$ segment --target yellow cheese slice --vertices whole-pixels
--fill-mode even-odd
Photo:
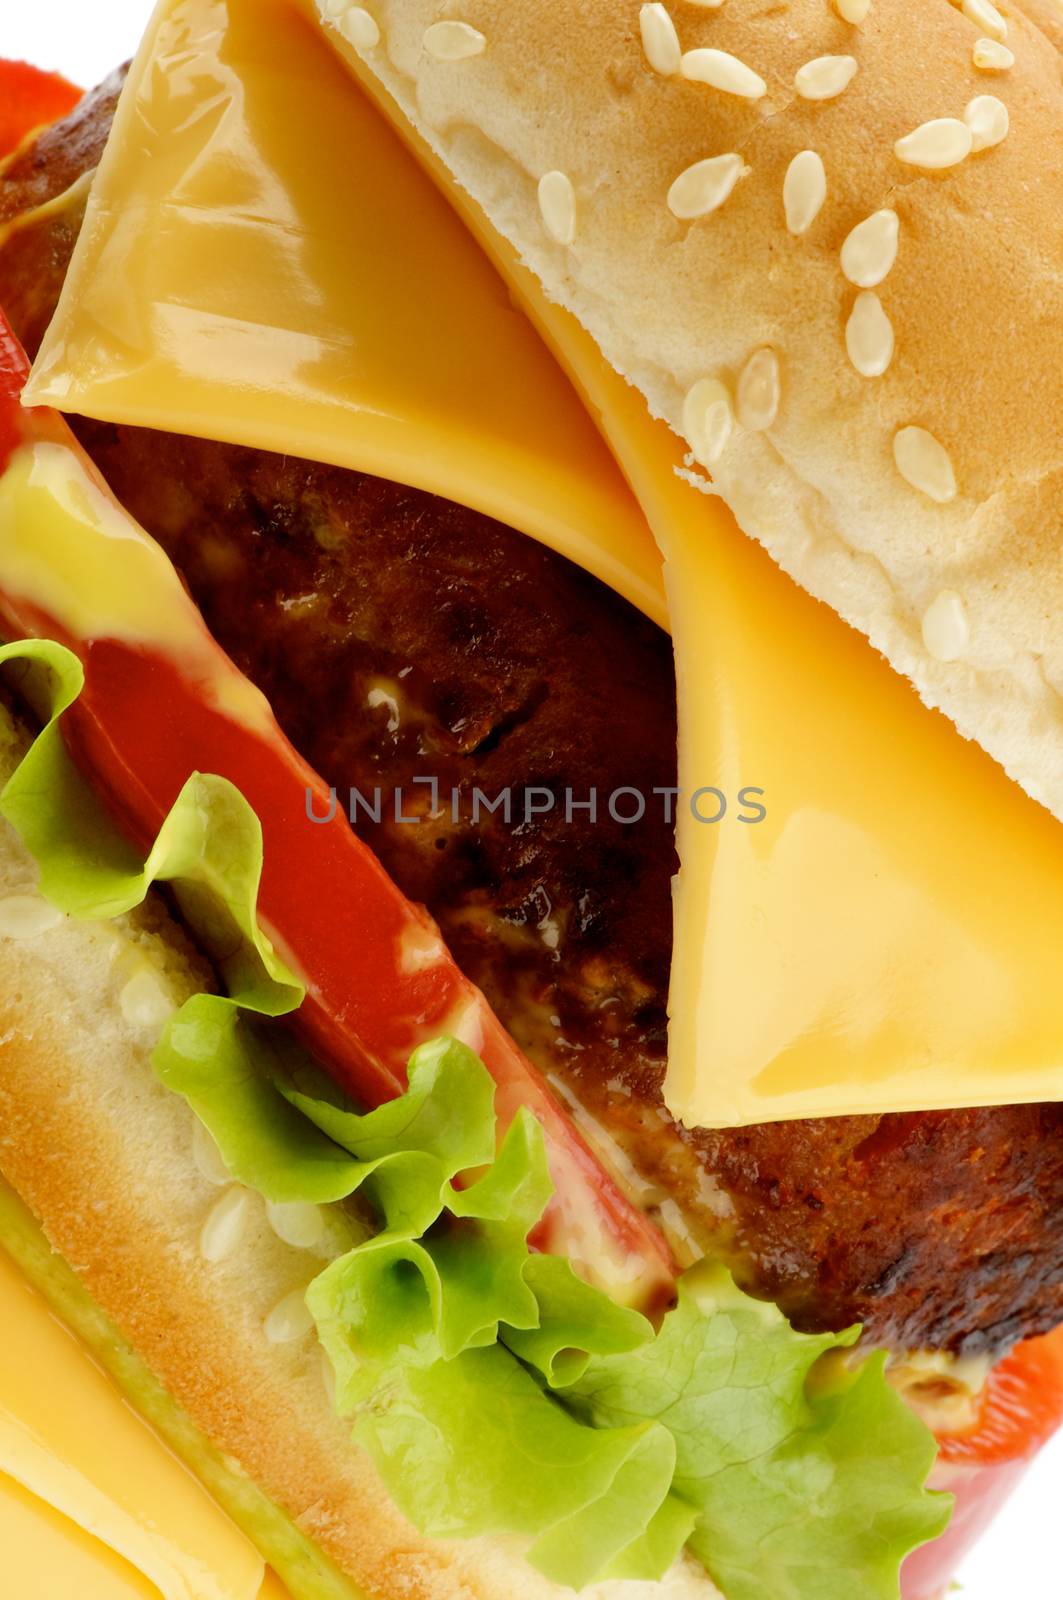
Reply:
[[[159,1590],[144,1576],[73,1522],[62,1516],[47,1501],[36,1498],[17,1481],[0,1473],[0,1548],[2,1552],[4,1592],[22,1600],[51,1600],[159,1600]]]
[[[264,1561],[190,1474],[128,1405],[108,1378],[29,1285],[7,1255],[0,1251],[0,1326],[3,1330],[3,1359],[0,1363],[0,1547],[3,1551],[4,1594],[108,1600],[256,1600],[264,1577]],[[11,1571],[30,1575],[16,1584]]]
[[[601,424],[665,551],[680,695],[680,855],[667,1100],[689,1124],[724,1125],[820,1115],[1063,1098],[1063,831],[893,674],[867,644],[780,574],[718,504],[675,476],[682,448],[606,365],[589,339],[543,293],[399,119],[398,128],[531,315]],[[437,437],[435,487],[452,498],[483,505],[500,435],[519,436],[544,367],[498,342],[495,280],[454,247],[454,214],[424,205],[425,180],[348,85],[344,93],[322,39],[364,80],[365,68],[309,0],[168,0],[138,61],[63,300],[31,385],[31,398],[147,425],[189,426],[191,396],[204,407],[198,427],[250,442],[336,460],[329,440],[343,439],[349,463],[421,483],[417,462],[378,451],[329,352],[339,338],[337,283],[380,284],[376,337],[359,343],[359,381]],[[493,399],[490,419],[464,412],[461,438],[421,407],[439,392],[439,342],[411,346],[407,325],[410,302],[463,273],[461,344]],[[538,491],[563,500],[575,463],[529,423]],[[694,820],[692,793],[711,785],[730,797],[729,813],[717,824]],[[319,161],[336,149],[341,106],[358,119],[357,159]],[[765,822],[740,823],[734,800],[743,785],[764,790]],[[599,524],[594,571],[615,531],[619,565],[632,572],[625,532]],[[589,565],[584,534],[559,548]],[[508,520],[545,537],[513,500]],[[602,459],[586,455],[585,483],[598,483]],[[277,365],[286,373],[276,405],[267,404]],[[206,125],[212,136],[187,142],[186,130]],[[387,164],[386,192],[370,177]]]
[[[350,83],[324,43],[284,1],[177,0],[158,9],[137,57],[91,195],[82,241],[30,387],[32,398],[84,414],[253,445],[374,473],[457,499],[566,552],[663,624],[665,618],[659,554],[643,517],[575,393],[457,217]]]

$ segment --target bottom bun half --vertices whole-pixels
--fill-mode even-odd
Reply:
[[[149,1059],[160,1025],[126,1002],[130,978],[150,976],[174,1007],[213,980],[158,898],[108,924],[61,919],[32,933],[4,908],[34,894],[36,868],[11,828],[0,821],[0,1171],[15,1194],[0,1190],[0,1242],[285,1579],[295,1600],[545,1600],[568,1594],[532,1571],[513,1540],[432,1541],[416,1533],[391,1503],[369,1459],[351,1443],[349,1425],[333,1411],[323,1353],[313,1331],[278,1340],[273,1310],[320,1271],[321,1256],[285,1243],[272,1228],[262,1199],[246,1191],[238,1243],[220,1258],[204,1228],[227,1190],[197,1148],[196,1121],[186,1103],[158,1082]],[[660,1584],[604,1584],[584,1593],[600,1600],[710,1600],[718,1593],[700,1566],[684,1561]],[[12,773],[29,741],[15,719],[0,704],[0,784]]]

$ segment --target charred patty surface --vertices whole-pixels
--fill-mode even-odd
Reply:
[[[1045,1106],[822,1120],[716,1133],[679,1129],[661,1103],[674,844],[659,808],[629,827],[610,819],[603,802],[617,787],[668,788],[676,772],[674,683],[668,639],[617,596],[565,560],[489,519],[401,486],[279,455],[75,419],[78,432],[123,501],[172,555],[221,642],[270,697],[284,728],[345,802],[357,791],[355,823],[406,893],[430,906],[455,955],[642,1198],[673,1229],[681,1212],[693,1222],[694,1245],[726,1249],[746,1285],[777,1300],[802,1328],[864,1324],[877,1343],[979,1352],[1046,1329],[1063,1318],[1063,1109]],[[0,297],[28,348],[36,348],[58,294],[80,220],[79,202],[36,222],[26,212],[64,190],[97,159],[115,102],[112,82],[0,174],[0,218],[24,218],[0,246]],[[475,789],[491,798],[508,789],[514,813],[472,816]],[[553,809],[522,819],[528,788],[554,795]],[[594,791],[600,796],[598,820],[563,803]]]

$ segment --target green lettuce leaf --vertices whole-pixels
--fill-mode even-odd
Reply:
[[[0,666],[8,665],[21,676],[20,689],[41,712],[45,724],[0,795],[0,813],[11,823],[38,864],[40,892],[69,916],[110,919],[141,904],[153,882],[169,882],[205,950],[217,963],[234,1003],[272,1017],[292,1011],[302,1002],[303,990],[276,955],[257,922],[256,909],[262,862],[262,835],[258,818],[235,786],[221,776],[193,774],[183,786],[146,860],[141,861],[115,825],[113,818],[70,759],[58,724],[62,714],[78,697],[85,681],[81,663],[71,651],[49,640],[29,640],[0,646]]]
[[[202,993],[187,1000],[166,1027],[153,1053],[153,1064],[164,1085],[183,1096],[213,1136],[233,1177],[275,1202],[336,1202],[356,1192],[364,1175],[364,1165],[332,1141],[281,1094],[273,1081],[280,1072],[281,1042],[252,1024],[227,998]]]
[[[546,1396],[530,1374],[498,1345],[427,1367],[398,1366],[358,1414],[354,1436],[374,1456],[397,1503],[415,1524],[436,1537],[459,1537],[498,1529],[534,1536],[528,1558],[549,1577],[578,1588],[609,1573],[620,1576],[659,1576],[678,1554],[693,1524],[693,1512],[671,1503],[670,1487],[675,1461],[675,1445],[666,1429],[645,1421],[613,1430],[588,1427]],[[636,1541],[640,1558],[651,1522],[662,1565],[652,1574],[629,1569],[623,1554]]]
[[[941,1532],[949,1518],[949,1496],[912,1493],[912,1484],[923,1484],[936,1456],[933,1437],[883,1378],[884,1354],[872,1356],[852,1370],[838,1359],[825,1369],[821,1358],[856,1344],[858,1327],[839,1335],[798,1335],[775,1307],[742,1294],[722,1266],[702,1266],[689,1273],[656,1339],[630,1354],[593,1357],[575,1389],[596,1424],[620,1426],[652,1416],[666,1425],[677,1446],[674,1489],[700,1511],[690,1545],[729,1600],[758,1600],[766,1593],[784,1600],[831,1600],[848,1592],[869,1600],[889,1600],[897,1595],[899,1557]]]
[[[635,1310],[615,1304],[577,1276],[568,1260],[541,1254],[529,1259],[524,1276],[536,1295],[540,1315],[536,1326],[527,1330],[505,1329],[505,1341],[512,1352],[539,1374],[551,1388],[560,1389],[573,1384],[584,1375],[592,1356],[621,1355],[638,1349],[652,1339],[653,1329],[647,1319]]]
[[[107,918],[138,905],[153,882],[166,881],[225,980],[227,995],[194,995],[167,1024],[152,1059],[160,1077],[210,1129],[233,1176],[271,1199],[340,1205],[345,1226],[334,1237],[355,1241],[310,1284],[307,1301],[337,1377],[337,1402],[401,1508],[421,1531],[444,1538],[507,1532],[527,1540],[530,1561],[555,1581],[577,1588],[607,1577],[657,1579],[685,1546],[704,1562],[728,1600],[895,1600],[902,1556],[945,1526],[949,1498],[925,1491],[934,1440],[884,1381],[880,1355],[851,1367],[845,1361],[859,1330],[815,1338],[795,1332],[776,1309],[743,1295],[720,1266],[689,1273],[659,1330],[580,1280],[568,1262],[531,1253],[526,1242],[552,1192],[541,1126],[522,1111],[497,1144],[492,1079],[475,1055],[456,1040],[437,1039],[413,1053],[404,1095],[367,1113],[352,1105],[272,1019],[294,1010],[303,994],[256,924],[263,841],[258,820],[234,786],[215,776],[192,775],[144,861],[136,857],[68,758],[56,721],[81,690],[81,665],[61,646],[36,640],[0,650],[42,712],[45,727],[0,795],[0,808],[39,862],[41,891],[71,916]]]

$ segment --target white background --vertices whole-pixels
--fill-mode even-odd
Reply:
[[[1063,1564],[1059,1556],[1063,1511],[1063,1435],[1040,1458],[1014,1500],[997,1521],[961,1574],[965,1600],[1058,1600],[1063,1593]],[[149,0],[0,0],[0,56],[24,58],[64,73],[74,81],[88,87],[132,53],[152,7]]]

